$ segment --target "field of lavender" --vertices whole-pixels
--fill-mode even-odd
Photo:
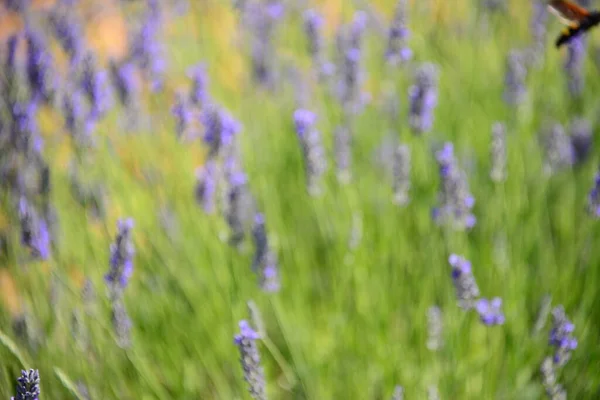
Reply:
[[[535,399],[600,399],[600,249],[600,189],[598,140],[594,140],[600,106],[600,50],[594,29],[558,50],[553,44],[562,26],[547,12],[546,1],[496,0],[314,0],[133,0],[4,1],[0,9],[0,397],[17,399]]]

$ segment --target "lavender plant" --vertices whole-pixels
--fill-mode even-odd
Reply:
[[[385,53],[385,57],[388,63],[394,65],[406,63],[408,61],[412,58],[412,50],[408,47],[407,43],[409,36],[409,31],[407,25],[407,9],[408,7],[407,0],[398,0],[393,20],[389,31],[387,48]]]
[[[418,68],[416,72],[415,81],[414,85],[409,88],[409,101],[410,105],[409,114],[409,124],[414,133],[419,134],[430,132],[433,126],[434,111],[438,102],[437,86],[438,82],[438,67],[431,63],[425,63]]]
[[[243,369],[245,381],[248,383],[248,389],[253,399],[258,400],[267,400],[266,385],[263,368],[261,364],[260,355],[258,349],[257,342],[260,338],[257,332],[252,329],[247,321],[243,320],[239,322],[240,333],[235,336],[235,343],[238,347],[240,354],[240,361]]]
[[[10,400],[39,400],[40,392],[40,378],[38,370],[31,369],[27,371],[22,370],[20,376],[17,381],[18,383],[16,389],[17,395]]]
[[[317,117],[313,112],[303,109],[299,109],[294,112],[294,124],[302,149],[304,158],[306,174],[307,188],[310,195],[316,196],[322,193],[322,177],[326,170],[327,165],[319,131],[314,127]]]

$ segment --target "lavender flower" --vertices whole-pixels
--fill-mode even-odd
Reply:
[[[91,135],[95,127],[95,122],[86,112],[83,93],[77,89],[72,89],[67,91],[64,99],[63,110],[65,117],[66,128],[70,133],[77,145],[84,148],[93,146],[94,142]]]
[[[137,99],[137,96],[139,92],[138,82],[136,76],[136,68],[134,64],[130,62],[125,62],[119,65],[113,61],[111,64],[111,69],[114,81],[117,87],[117,91],[121,104],[126,107],[130,107],[134,105]]]
[[[504,124],[497,121],[492,127],[492,138],[490,150],[491,160],[491,166],[490,177],[495,182],[503,182],[506,178],[506,165],[507,161],[506,146],[506,128]]]
[[[308,192],[312,197],[320,194],[322,190],[322,177],[326,170],[327,165],[319,131],[313,127],[316,121],[316,115],[309,110],[299,109],[294,112],[294,122],[297,134],[302,147],[305,165],[307,185]]]
[[[505,321],[505,317],[501,310],[502,302],[501,298],[495,297],[491,301],[487,299],[483,298],[478,300],[476,304],[476,309],[480,317],[481,322],[488,326],[497,325],[502,325]]]
[[[544,169],[547,174],[552,174],[573,165],[574,159],[574,152],[569,138],[561,124],[555,123],[544,133],[542,138],[545,155]]]
[[[409,194],[411,185],[410,178],[411,165],[410,150],[407,145],[399,145],[394,149],[392,170],[393,172],[393,189],[394,195],[393,202],[397,205],[406,205],[410,201]]]
[[[514,106],[521,104],[526,99],[527,91],[525,84],[525,80],[527,75],[527,70],[525,64],[524,56],[522,52],[517,50],[511,50],[507,56],[505,77],[504,81],[505,85],[504,92],[504,101],[508,104]]]
[[[112,104],[112,100],[109,82],[109,77],[107,72],[98,68],[96,59],[92,53],[88,53],[83,59],[83,68],[81,80],[81,86],[87,96],[91,106],[89,118],[95,120],[102,118],[110,108]],[[122,89],[127,90],[127,88]]]
[[[176,123],[176,133],[179,140],[186,136],[191,126],[194,115],[193,111],[187,103],[185,94],[181,91],[176,93],[175,102],[171,110],[172,115],[175,117]]]
[[[322,15],[312,8],[303,13],[304,21],[304,30],[308,40],[308,49],[311,56],[314,67],[318,72],[320,78],[324,78],[332,74],[334,69],[333,64],[324,60],[324,42],[321,29],[324,21]]]
[[[586,42],[585,37],[580,35],[569,42],[567,46],[568,50],[568,54],[567,59],[564,65],[564,69],[567,80],[569,93],[573,97],[579,97],[582,93],[584,86],[583,64],[586,52]]]
[[[127,348],[131,346],[131,337],[130,333],[132,325],[131,319],[130,319],[122,299],[121,296],[114,297],[111,302],[111,320],[116,333],[118,346],[122,348]]]
[[[428,337],[426,346],[429,350],[433,351],[437,351],[442,347],[443,343],[443,329],[442,314],[440,308],[436,306],[433,306],[428,309],[427,321],[428,325]]]
[[[277,261],[276,255],[272,250],[269,245],[266,232],[264,215],[259,213],[255,216],[254,223],[252,230],[255,246],[255,253],[252,265],[252,270],[256,273],[261,273],[260,285],[263,290],[267,292],[278,292],[280,289],[280,284]]]
[[[52,58],[51,54],[47,50],[47,46],[41,34],[28,28],[26,32],[26,37],[28,45],[27,68],[27,73],[33,100],[39,100],[50,101],[53,95]]]
[[[345,126],[338,126],[334,132],[334,147],[335,159],[337,174],[337,178],[339,182],[345,184],[350,182],[351,176],[352,146],[352,137],[349,129]]]
[[[30,249],[34,257],[44,260],[49,258],[50,254],[50,236],[46,222],[41,218],[37,214],[24,197],[19,200],[19,215],[21,226],[21,243],[25,246]]]
[[[247,203],[245,202],[247,194],[247,177],[245,173],[238,171],[236,171],[229,174],[228,181],[229,188],[228,193],[226,215],[226,219],[231,231],[230,240],[230,244],[236,246],[240,245],[245,235],[244,228],[244,213],[246,210]]]
[[[439,194],[439,206],[433,210],[433,216],[434,220],[441,224],[448,223],[456,229],[470,229],[476,224],[476,217],[471,213],[475,200],[470,193],[465,173],[460,169],[454,156],[453,145],[447,142],[442,149],[436,153],[436,157],[439,167],[441,182],[441,188]]]
[[[204,166],[200,167],[196,170],[196,178],[197,180],[195,194],[197,202],[203,206],[204,212],[211,215],[214,211],[214,206],[217,176],[217,167],[216,162],[212,160],[208,160]]]
[[[267,400],[266,385],[263,368],[261,365],[260,356],[256,342],[260,337],[258,333],[252,329],[247,321],[243,320],[239,322],[240,333],[234,337],[235,343],[238,347],[240,352],[240,359],[244,373],[244,380],[248,383],[250,395],[256,400]]]
[[[393,65],[404,63],[408,61],[412,58],[412,50],[408,47],[406,43],[410,33],[407,27],[407,0],[398,0],[394,17],[389,33],[387,49],[385,55],[387,61]]]
[[[69,57],[71,65],[72,67],[79,60],[84,49],[83,34],[82,30],[73,16],[73,14],[66,11],[58,10],[50,14],[50,21],[54,30],[55,35],[62,47]]]
[[[452,268],[452,277],[455,288],[459,306],[460,307],[466,310],[474,308],[476,304],[476,300],[480,294],[478,286],[472,273],[472,269],[471,262],[462,257],[452,253],[449,258],[449,263]]]
[[[193,105],[200,107],[204,107],[209,100],[208,85],[208,78],[206,70],[206,66],[203,62],[194,67],[188,72],[188,76],[192,79],[192,86],[190,94],[190,100]]]
[[[409,116],[409,123],[412,130],[417,134],[424,133],[431,131],[433,124],[434,111],[437,105],[437,99],[438,95],[437,91],[438,71],[437,67],[433,64],[429,63],[425,63],[418,68],[416,74],[416,80],[414,85],[409,88],[409,101],[410,105]]]
[[[596,218],[600,218],[600,169],[596,175],[594,181],[594,185],[590,192],[588,196],[588,211]]]
[[[34,100],[26,104],[22,103],[15,103],[11,109],[12,116],[11,143],[15,149],[25,154],[40,154],[43,146],[43,141],[40,136],[36,117],[38,106]]]
[[[204,141],[210,146],[209,155],[210,158],[216,157],[219,153],[221,149],[229,145],[233,142],[235,135],[241,131],[241,124],[237,121],[228,113],[224,110],[216,106],[213,106],[206,110],[204,110],[201,116],[201,121],[205,128]]]
[[[353,20],[350,25],[349,36],[349,47],[355,49],[362,49],[362,42],[364,35],[365,30],[367,25],[368,19],[367,13],[361,10],[354,12]]]
[[[160,26],[160,16],[157,2],[153,2],[151,7],[149,7],[148,12],[141,28],[133,40],[132,49],[132,57],[151,81],[151,87],[154,92],[162,89],[166,63],[164,57],[164,50],[162,45],[159,40]]]
[[[133,259],[135,251],[131,236],[131,231],[133,228],[133,221],[130,217],[126,219],[120,219],[117,224],[118,231],[114,242],[110,247],[110,271],[105,275],[105,279],[109,286],[116,288],[119,291],[126,287],[133,272]]]
[[[592,143],[592,127],[588,120],[584,118],[577,118],[571,121],[569,129],[570,131],[570,139],[573,152],[573,161],[575,165],[583,163],[587,159],[590,154]]]
[[[15,400],[38,400],[40,395],[40,379],[38,370],[31,369],[27,371],[23,370],[21,372],[21,377],[18,378],[17,382],[18,382],[16,390],[17,390],[17,396],[10,399]]]
[[[263,86],[270,89],[274,88],[274,67],[273,63],[275,50],[273,40],[277,21],[281,20],[284,12],[283,4],[278,1],[271,1],[267,2],[253,3],[248,4],[244,13],[247,18],[247,24],[251,31],[251,52],[252,74],[254,81]]]
[[[553,362],[551,357],[546,357],[542,363],[540,370],[542,377],[542,382],[547,395],[549,399],[554,400],[567,400],[566,392],[561,385],[557,382],[556,373],[556,368]]]
[[[550,345],[555,347],[556,349],[553,359],[554,364],[560,367],[564,366],[567,363],[571,356],[571,352],[576,349],[578,344],[577,340],[573,337],[573,333],[575,326],[566,316],[563,306],[558,306],[553,309],[552,313],[553,321],[552,328],[550,332],[549,341]]]
[[[544,54],[546,38],[546,24],[548,12],[547,9],[547,2],[538,0],[537,0],[532,3],[533,10],[532,11],[532,17],[530,25],[533,43],[530,52],[532,59],[533,64],[539,64]]]
[[[394,390],[394,392],[391,400],[403,400],[404,398],[404,388],[402,387],[403,386],[397,385]]]

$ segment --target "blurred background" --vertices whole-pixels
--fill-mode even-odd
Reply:
[[[598,177],[599,37],[594,28],[558,49],[554,44],[563,27],[542,0],[371,0],[3,0],[0,11],[0,396],[18,399],[372,399],[594,399],[600,397],[600,295],[600,253],[594,244],[600,239],[600,181]],[[578,1],[579,5],[594,10],[594,1]]]

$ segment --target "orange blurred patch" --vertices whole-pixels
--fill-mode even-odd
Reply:
[[[128,49],[128,33],[125,19],[121,13],[114,7],[109,7],[90,15],[86,25],[86,36],[88,43],[93,50],[98,54],[101,59],[113,59],[120,60],[126,57]]]
[[[1,268],[0,273],[0,297],[3,303],[12,315],[18,314],[21,310],[19,296],[17,292],[15,283],[12,277],[7,270]]]
[[[337,28],[341,23],[343,15],[342,14],[343,3],[342,0],[326,0],[321,2],[322,4],[322,8],[323,16],[325,20],[324,29],[323,29],[325,36],[330,37],[334,35]]]

